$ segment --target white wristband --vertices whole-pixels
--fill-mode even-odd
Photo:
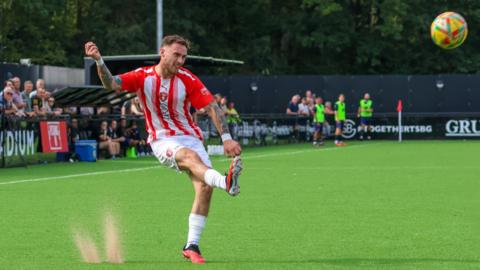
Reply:
[[[97,65],[100,66],[104,65],[105,64],[103,58],[98,59],[100,60],[95,60]]]
[[[232,138],[230,134],[228,133],[223,134],[221,136],[222,142],[224,142],[228,140],[232,140]]]

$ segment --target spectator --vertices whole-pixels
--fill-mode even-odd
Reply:
[[[80,139],[80,132],[78,126],[78,120],[72,117],[71,122],[71,123],[67,131],[68,137],[69,154],[68,159],[71,162],[77,161],[79,159],[78,156],[75,151],[75,145]]]
[[[215,100],[218,105],[220,106],[221,104],[222,95],[219,93],[218,93],[214,95]]]
[[[42,89],[46,91],[45,86],[45,82],[44,80],[40,78],[41,79],[37,79],[35,86],[36,88],[35,90],[31,92],[30,97],[32,98],[36,96],[39,89]]]
[[[325,120],[324,124],[325,130],[323,133],[323,137],[327,137],[331,135],[335,126],[334,113],[333,109],[332,104],[330,101],[326,101],[325,104]]]
[[[147,155],[148,150],[147,149],[147,145],[145,140],[141,139],[139,130],[135,121],[132,121],[130,127],[128,127],[126,118],[121,118],[120,122],[120,126],[121,134],[123,134],[125,138],[125,140],[123,144],[125,148],[131,147],[135,147],[137,152],[139,156],[143,156]]]
[[[62,114],[62,108],[57,107],[55,103],[55,99],[53,97],[49,97],[48,100],[48,106],[46,106],[46,112],[48,116],[51,116],[56,117]]]
[[[32,98],[32,104],[35,115],[40,116],[46,116],[47,114],[47,105],[48,107],[47,95],[46,90],[42,88],[39,88],[36,95]]]
[[[298,103],[300,99],[300,96],[298,95],[294,95],[289,103],[286,111],[287,115],[298,115],[298,109],[299,111]]]
[[[310,114],[310,109],[307,103],[307,99],[302,97],[301,102],[298,106],[298,114],[301,116],[309,116]]]
[[[227,107],[227,102],[228,102],[226,97],[222,97],[220,101],[220,107],[222,110],[225,116],[226,114],[227,116],[228,105]]]
[[[126,139],[124,135],[120,133],[120,131],[118,128],[118,123],[116,120],[112,120],[110,125],[108,129],[108,135],[113,143],[118,143],[117,155],[119,155],[121,152],[121,147],[124,142]]]
[[[305,97],[307,101],[307,104],[310,110],[312,113],[315,106],[315,101],[316,95],[312,93],[312,91],[311,90],[307,90],[305,94]]]
[[[12,116],[16,115],[18,111],[13,102],[13,99],[14,91],[12,87],[6,86],[2,92],[2,95],[0,95],[0,114],[4,114],[8,116]]]
[[[98,135],[99,150],[107,150],[109,154],[112,159],[115,159],[116,157],[120,152],[120,144],[117,142],[113,142],[111,138],[108,134],[108,122],[106,121],[102,121],[100,127]]]
[[[22,93],[21,91],[21,96],[25,104],[24,112],[29,116],[34,116],[33,108],[32,103],[32,98],[30,98],[30,95],[33,89],[33,85],[32,81],[28,80],[24,82],[24,89]]]
[[[15,77],[11,79],[11,80],[13,84],[13,91],[14,89],[13,98],[13,102],[17,108],[19,110],[23,112],[23,108],[24,109],[26,105],[21,95],[21,90],[20,92],[21,85],[21,81],[19,77]]]
[[[230,133],[234,135],[235,137],[236,131],[236,127],[241,121],[239,114],[235,108],[235,106],[234,102],[230,102],[227,111],[226,109],[227,121],[229,128]]]
[[[13,91],[14,86],[13,81],[9,79],[4,82],[4,87],[10,87]]]
[[[122,107],[121,112],[122,115],[131,115],[142,116],[144,115],[142,105],[141,107],[140,101],[138,97],[133,98],[133,99],[126,101]]]

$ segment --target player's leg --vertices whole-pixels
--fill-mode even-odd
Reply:
[[[239,185],[238,178],[242,168],[242,162],[240,157],[235,157],[232,161],[228,171],[227,175],[223,175],[213,168],[210,160],[203,144],[201,141],[193,137],[184,137],[184,142],[187,147],[178,151],[176,158],[177,163],[179,167],[190,172],[195,179],[201,179],[208,185],[226,190],[232,196],[238,195],[239,191]]]
[[[185,258],[190,259],[194,263],[204,263],[205,261],[201,254],[199,247],[199,243],[206,221],[210,207],[210,203],[213,192],[213,188],[205,183],[200,179],[195,178],[194,176],[190,175],[195,192],[195,196],[191,212],[189,216],[189,228],[187,242],[183,249],[183,254]]]

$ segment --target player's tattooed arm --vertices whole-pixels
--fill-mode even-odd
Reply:
[[[101,63],[103,64],[97,64],[97,71],[100,78],[104,87],[108,90],[120,91],[122,82],[121,78],[118,76],[112,76],[112,75],[105,63]]]
[[[91,57],[96,62],[98,75],[103,85],[106,89],[111,90],[120,91],[122,83],[120,78],[117,76],[113,77],[111,73],[105,64],[102,58],[99,50],[97,46],[94,42],[89,41],[85,45],[85,55]]]
[[[225,116],[222,110],[214,100],[210,104],[205,107],[205,108],[213,122],[218,131],[220,135],[227,134],[229,134],[228,124],[226,120]]]

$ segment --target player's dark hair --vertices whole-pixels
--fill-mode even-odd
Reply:
[[[172,44],[176,43],[180,44],[184,46],[188,49],[190,48],[190,41],[185,38],[181,36],[177,35],[166,35],[162,40],[162,42],[161,47],[168,46],[172,45]]]

